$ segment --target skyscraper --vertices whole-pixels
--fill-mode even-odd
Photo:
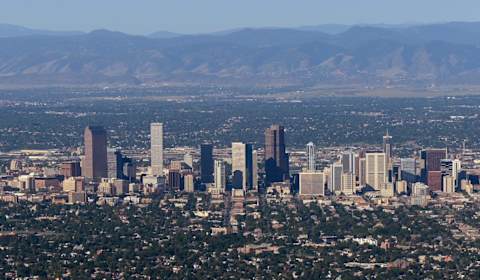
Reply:
[[[200,168],[201,182],[205,184],[212,183],[214,182],[214,177],[213,175],[214,171],[213,150],[213,145],[211,144],[201,144],[200,150],[201,150]]]
[[[379,191],[382,186],[387,180],[386,158],[386,154],[382,152],[366,152],[366,163],[365,161],[366,169],[366,184],[372,188]]]
[[[315,196],[317,195],[322,196],[325,194],[325,183],[326,179],[323,172],[303,172],[299,174],[299,191],[300,195]]]
[[[454,180],[455,187],[459,186],[458,185],[458,176],[460,172],[462,169],[461,161],[458,159],[454,159],[452,163],[452,176]]]
[[[311,142],[309,142],[306,147],[307,159],[307,170],[310,172],[314,172],[316,169],[316,152],[315,145]]]
[[[184,160],[183,158],[184,163],[188,165],[189,167],[193,169],[193,156],[189,153],[188,153],[184,155]]]
[[[387,129],[386,135],[383,136],[383,152],[385,153],[387,164],[389,164],[391,163],[392,151],[392,143],[391,145],[392,136],[390,136],[388,131]]]
[[[214,178],[215,188],[222,191],[225,190],[226,184],[226,176],[225,165],[223,161],[221,160],[215,160],[214,165]]]
[[[70,177],[76,177],[81,176],[81,167],[79,162],[73,161],[71,162],[65,162],[61,164],[61,168],[62,174],[64,177],[66,179]]]
[[[335,163],[333,164],[332,164],[330,169],[331,171],[329,185],[329,190],[331,193],[340,192],[342,187],[342,183],[343,169],[343,165],[340,163]]]
[[[253,148],[251,144],[247,144],[238,142],[234,142],[232,145],[232,178],[233,187],[238,189],[242,189],[246,191],[250,189],[254,186],[253,182],[255,177],[253,173],[254,168],[253,157]]]
[[[107,162],[108,178],[124,179],[123,178],[123,157],[120,150],[114,149],[107,149]]]
[[[417,170],[416,172],[417,164],[417,160],[414,158],[401,158],[400,161],[400,174],[401,180],[404,180],[408,182],[408,183],[412,183],[416,181],[417,175]]]
[[[350,151],[343,153],[341,158],[341,162],[343,166],[343,172],[355,174],[356,169],[355,162],[356,164],[355,157],[356,159],[356,155],[354,152]]]
[[[349,172],[347,173],[343,173],[342,178],[342,183],[341,192],[345,194],[346,195],[351,195],[355,193],[355,176],[353,175],[354,174]]]
[[[423,167],[421,175],[422,175],[422,180],[425,184],[429,186],[432,191],[441,191],[442,189],[441,160],[447,158],[447,149],[426,149],[421,151],[421,158],[423,161]]]
[[[252,189],[258,191],[258,157],[257,152],[258,151],[254,150],[252,152]]]
[[[102,178],[107,177],[107,134],[104,128],[99,126],[87,126],[84,133],[85,155],[83,167],[82,169],[84,177],[98,181]]]
[[[366,160],[363,156],[363,158],[359,158],[359,171],[358,175],[359,185],[361,186],[365,186],[366,184]]]
[[[151,168],[153,176],[163,176],[163,123],[151,123],[150,128],[151,150]]]
[[[265,130],[265,163],[266,181],[268,185],[271,182],[280,182],[285,180],[289,178],[289,163],[288,154],[286,154],[286,149],[284,131],[284,127],[277,125],[273,125]]]

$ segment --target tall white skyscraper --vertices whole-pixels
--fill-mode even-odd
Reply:
[[[391,163],[392,151],[392,146],[391,142],[392,140],[392,136],[390,136],[388,131],[388,129],[386,133],[383,137],[383,152],[385,153],[386,157],[387,164],[389,164]]]
[[[246,156],[245,158],[246,152],[246,147],[244,143],[238,142],[234,142],[232,145],[232,167],[233,183],[234,187],[238,188],[242,187],[243,189],[246,185]]]
[[[316,169],[316,149],[315,145],[311,142],[309,142],[306,147],[307,159],[307,170],[310,172],[314,172]]]
[[[387,173],[387,161],[386,154],[382,152],[366,152],[366,184],[376,190],[380,190],[383,184],[386,183],[387,176],[386,171]]]
[[[452,176],[454,181],[454,185],[457,186],[458,184],[458,176],[461,170],[462,170],[461,161],[460,159],[454,159],[452,162]]]
[[[221,191],[225,190],[226,182],[225,164],[224,164],[223,160],[215,160],[214,163],[214,181],[215,187],[216,189]]]
[[[259,167],[255,167],[254,158],[253,148],[252,144],[247,144],[239,142],[232,142],[232,179],[233,187],[239,189],[241,188],[245,191],[247,191],[254,188],[254,180],[258,179],[254,173],[254,169]]]
[[[151,153],[151,168],[153,176],[163,176],[163,123],[151,123],[150,127]]]

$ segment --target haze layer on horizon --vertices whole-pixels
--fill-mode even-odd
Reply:
[[[287,27],[326,24],[364,24],[381,23],[388,24],[411,23],[425,23],[455,21],[480,21],[480,2],[476,0],[453,1],[449,0],[408,0],[396,1],[374,0],[302,0],[298,1],[286,0],[149,0],[132,1],[128,0],[87,0],[77,1],[55,0],[4,0],[1,5],[0,14],[0,22],[25,26],[38,29],[90,31],[95,29],[104,28],[134,34],[146,34],[161,30],[186,34],[211,32],[244,27]]]

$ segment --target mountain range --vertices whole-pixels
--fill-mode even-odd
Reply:
[[[293,28],[250,28],[207,34],[184,35],[163,31],[144,36],[132,35],[104,30],[98,30],[87,33],[79,32],[58,32],[37,30],[0,24],[0,86],[147,85],[157,85],[166,83],[189,84],[264,85],[302,85],[343,84],[369,86],[452,85],[478,85],[480,80],[480,22],[451,22],[447,23],[415,25],[364,25],[354,26],[330,25]]]

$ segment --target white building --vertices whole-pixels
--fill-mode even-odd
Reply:
[[[184,191],[187,192],[194,192],[194,178],[193,174],[187,174],[185,175],[184,176]]]
[[[215,189],[220,190],[222,193],[225,189],[226,185],[226,176],[225,165],[223,161],[221,160],[215,160],[214,163],[214,179]]]
[[[153,176],[163,176],[163,123],[151,123],[150,127],[151,149],[151,170]]]
[[[447,193],[451,193],[455,192],[455,183],[454,185],[455,180],[454,180],[453,176],[447,175],[448,176],[443,176],[442,189],[443,192]]]
[[[381,186],[385,183],[387,178],[386,169],[387,168],[386,163],[386,157],[385,153],[379,152],[366,152],[366,165],[365,163],[366,170],[366,184],[376,190],[380,190]]]
[[[325,177],[324,173],[320,172],[303,172],[299,174],[299,191],[300,195],[313,195],[324,196],[325,192]]]
[[[314,172],[316,169],[316,149],[315,145],[311,142],[309,142],[306,147],[307,159],[307,171],[310,172]]]
[[[346,195],[351,195],[355,193],[355,177],[353,173],[344,173],[342,176],[342,188],[341,192],[345,194]]]

